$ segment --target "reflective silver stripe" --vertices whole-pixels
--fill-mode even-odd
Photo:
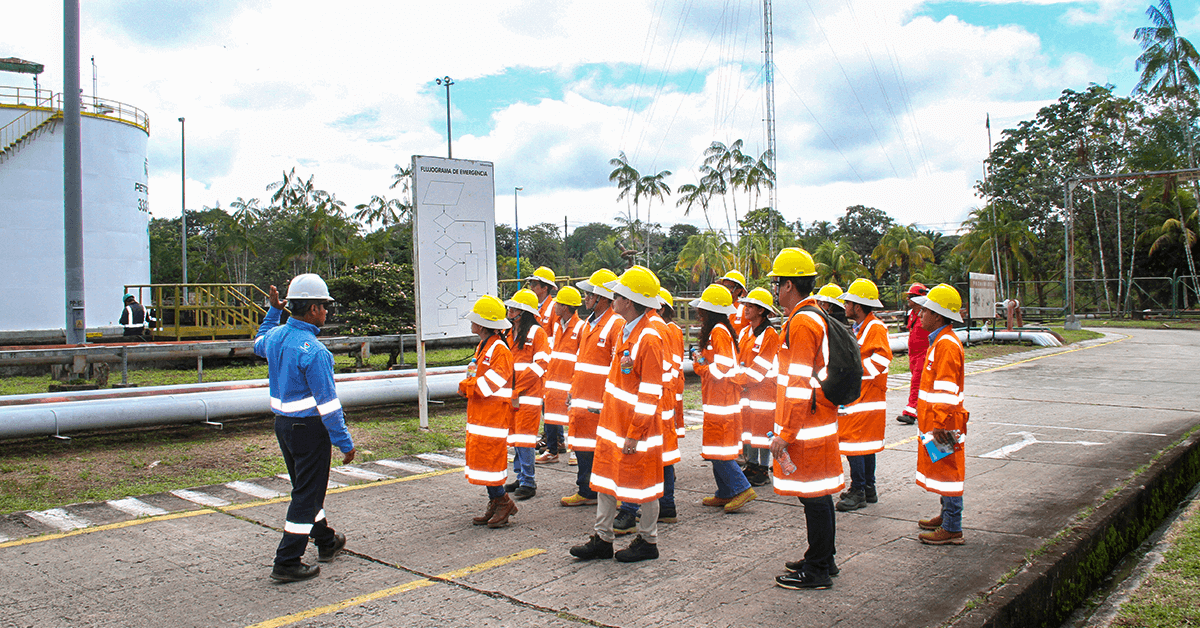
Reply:
[[[310,396],[303,399],[289,402],[285,402],[273,397],[271,399],[271,405],[272,409],[285,413],[289,413],[296,412],[316,407],[317,405],[315,398]]]
[[[681,461],[681,453],[679,449],[668,451],[664,451],[662,457],[665,466]]]
[[[872,441],[863,443],[843,442],[839,445],[841,453],[849,453],[875,450],[882,449],[884,442],[880,440],[878,441]]]
[[[814,440],[831,436],[836,435],[837,431],[837,423],[835,422],[826,425],[802,429],[797,431],[796,436],[796,441],[805,440]]]
[[[737,364],[735,360],[729,357],[722,354],[716,354],[713,359],[713,363],[728,367],[733,367]]]
[[[492,389],[488,384],[487,378],[482,378],[477,380],[477,386],[482,393],[486,397],[491,397],[496,393]]]
[[[812,366],[800,363],[789,364],[788,373],[789,376],[802,377],[811,377],[813,374],[813,370]]]
[[[918,398],[929,403],[939,404],[958,405],[962,403],[964,399],[964,395],[960,394],[957,395],[948,393],[936,393],[922,390],[918,392]]]
[[[882,354],[878,353],[874,353],[869,357],[878,364],[885,369],[890,365],[891,360],[886,357]]]
[[[867,380],[873,379],[879,372],[876,368],[875,364],[869,357],[862,359],[863,372],[862,379]]]
[[[735,455],[741,452],[743,446],[740,444],[724,447],[703,445],[701,451],[702,455]]]
[[[592,374],[601,375],[607,375],[609,371],[609,366],[605,365],[596,365],[585,362],[578,362],[575,367],[575,371]]]
[[[532,371],[539,377],[544,377],[545,373],[544,367],[537,363],[533,363],[528,366],[528,370]]]
[[[595,448],[597,443],[596,439],[586,439],[568,435],[568,446],[573,447],[580,447]]]
[[[495,472],[489,472],[465,467],[465,475],[468,479],[472,479],[485,482],[494,482],[503,481],[508,478],[508,473],[507,469],[503,471]]]
[[[934,380],[932,384],[932,389],[936,391],[944,391],[953,394],[957,394],[959,390],[958,386],[955,382],[943,380]]]
[[[752,434],[748,431],[744,431],[741,436],[741,438],[743,442],[747,442],[752,438]]]
[[[685,428],[680,427],[676,427],[676,432],[677,436],[681,437],[685,437],[686,432]]]
[[[523,395],[518,397],[518,402],[523,405],[539,406],[537,407],[543,406],[543,400],[541,397],[529,396],[525,396]]]
[[[766,360],[760,355],[755,355],[754,363],[768,370],[772,368],[772,363]]]
[[[507,441],[508,445],[521,446],[531,446],[536,445],[538,439],[536,435],[512,434],[508,434]]]
[[[916,476],[916,483],[932,489],[948,492],[962,492],[964,488],[964,482],[945,482],[931,479],[917,471]]]
[[[808,388],[794,387],[790,386],[786,388],[785,393],[786,398],[791,399],[795,399],[808,400],[812,398],[812,390]]]
[[[602,402],[594,401],[576,398],[572,398],[570,406],[572,408],[589,409],[602,409]]]
[[[502,388],[496,391],[496,395],[505,398],[511,398],[513,392],[511,388]]]
[[[638,396],[634,393],[625,391],[609,381],[610,382],[606,382],[606,392],[615,398],[629,405],[636,405],[638,402]]]
[[[770,411],[774,411],[776,408],[776,402],[772,401],[759,401],[751,399],[748,404],[748,407],[755,410]]]
[[[906,406],[904,410],[906,412],[911,415],[915,416],[916,412],[916,408],[911,406]]]
[[[750,444],[755,446],[762,447],[769,447],[770,443],[770,439],[765,437],[755,436],[751,436],[750,440]]]
[[[674,415],[674,408],[670,409],[663,410],[661,417],[663,421],[669,422],[673,421]]]
[[[879,402],[865,402],[852,404],[844,407],[842,414],[846,415],[873,411],[886,410],[886,402],[881,401]]]
[[[323,521],[326,517],[324,509],[321,509],[317,514],[314,519],[314,523]]]
[[[495,370],[489,370],[485,372],[485,377],[490,381],[497,386],[502,387],[506,385],[507,383],[504,378],[499,375]]]
[[[503,439],[508,437],[509,433],[508,428],[500,428],[476,425],[468,423],[465,429],[468,433],[486,437]]]
[[[719,416],[727,416],[739,413],[741,409],[740,403],[735,405],[721,406],[706,404],[702,404],[702,411],[706,414],[711,414]]]
[[[755,383],[759,383],[763,381],[765,376],[757,370],[751,369],[743,369],[743,372],[747,374]]]
[[[635,414],[654,415],[657,410],[657,406],[648,403],[638,402],[634,408]]]
[[[558,390],[566,392],[570,391],[570,382],[561,382],[550,380],[544,381],[544,386],[549,389]]]
[[[661,384],[656,384],[645,382],[639,384],[638,394],[648,394],[656,396],[661,396],[662,394],[663,388]]]
[[[569,419],[567,415],[563,414],[547,413],[543,415],[544,421],[554,424],[561,425],[565,425],[569,423]]]
[[[640,452],[648,451],[650,447],[660,447],[664,444],[662,435],[656,435],[644,440],[637,441],[636,450]],[[606,428],[601,427],[597,429],[597,438],[602,438],[620,447],[624,446],[625,439],[619,436]]]
[[[551,359],[561,360],[565,361],[576,362],[577,360],[577,355],[575,354],[555,351],[551,353]]]
[[[649,499],[663,492],[663,483],[658,483],[650,487],[641,489],[636,488],[617,486],[614,480],[593,473],[590,478],[590,482],[598,487],[606,488],[615,492],[618,499]]]
[[[284,532],[288,534],[307,535],[311,533],[314,524],[308,523],[309,524],[285,521]]]
[[[835,490],[844,484],[844,475],[839,474],[835,477],[811,481],[797,481],[774,475],[772,484],[777,491],[787,491],[810,494]]]
[[[319,404],[316,406],[319,413],[324,416],[341,409],[342,407],[339,398],[334,398],[334,399],[323,404]]]

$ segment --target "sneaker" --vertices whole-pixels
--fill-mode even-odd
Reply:
[[[918,521],[918,527],[925,530],[934,530],[939,529],[942,523],[942,517],[940,514],[929,519],[923,519]]]
[[[836,510],[840,512],[845,512],[860,509],[866,507],[867,503],[864,491],[849,491],[842,494],[842,498],[835,505]]]
[[[292,565],[283,565],[275,564],[269,578],[279,582],[296,582],[310,579],[319,575],[320,570],[319,566],[300,563]]]
[[[556,463],[560,460],[558,454],[553,454],[547,451],[539,455],[535,458],[535,464],[547,464]]]
[[[627,548],[616,552],[613,557],[619,562],[636,562],[645,560],[656,559],[660,556],[656,544],[647,543],[639,534]]]
[[[536,494],[536,487],[520,486],[513,493],[513,497],[518,500],[525,500],[534,497]]]
[[[569,452],[568,463],[569,466],[577,466],[578,463],[576,454],[573,450]]]
[[[701,503],[706,506],[723,508],[726,504],[730,503],[733,499],[721,498],[714,496],[710,496],[703,499]]]
[[[875,486],[867,486],[865,489],[865,499],[867,503],[878,503],[878,496],[877,491]]]
[[[768,468],[762,465],[752,465],[752,469],[745,475],[752,486],[758,487],[767,485],[771,483],[771,476]]]
[[[569,551],[571,555],[580,560],[589,560],[598,558],[605,559],[613,557],[613,543],[600,540],[599,536],[594,534],[590,538],[586,544],[572,547]]]
[[[540,453],[546,450],[548,446],[545,438],[541,438],[536,442],[535,447],[536,451]]]
[[[799,561],[793,561],[785,563],[785,567],[788,571],[795,572],[802,571],[806,561],[803,559]],[[837,577],[840,573],[840,568],[834,563],[832,563],[828,572],[831,577]]]
[[[923,543],[933,545],[944,545],[949,544],[960,545],[964,544],[963,534],[961,531],[957,532],[950,532],[940,527],[930,532],[925,532],[918,535],[919,540]]]
[[[906,414],[902,414],[896,417],[896,421],[903,424],[909,425],[913,425],[916,421],[916,417],[912,415]]]
[[[678,519],[676,509],[673,505],[669,507],[661,507],[658,519],[658,522],[663,523],[676,523]]]
[[[776,585],[786,589],[798,590],[803,589],[828,589],[832,587],[832,581],[829,574],[821,576],[805,571],[792,572],[775,578]]]
[[[753,488],[751,487],[738,494],[730,501],[724,505],[724,512],[729,513],[736,512],[750,502],[756,499],[757,495]]]
[[[565,507],[571,507],[591,505],[597,505],[597,499],[584,497],[578,493],[577,493],[570,496],[562,498],[560,501],[561,505]]]
[[[615,535],[625,535],[635,530],[637,526],[637,516],[632,512],[624,510],[619,510],[617,515],[614,520],[613,529]]]
[[[331,546],[324,548],[318,547],[318,556],[317,561],[326,563],[332,562],[337,555],[342,551],[346,543],[346,537],[341,532],[335,532],[334,540]]]
[[[512,493],[516,491],[520,486],[519,481],[515,481],[505,484],[504,488],[507,493]]]

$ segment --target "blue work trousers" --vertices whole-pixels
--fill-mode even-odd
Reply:
[[[300,563],[310,536],[319,547],[330,547],[334,542],[334,530],[328,526],[323,508],[328,482],[331,457],[331,444],[328,432],[319,416],[305,417],[289,417],[277,415],[275,421],[276,436],[292,483],[291,499],[287,510],[283,537],[277,549],[275,563],[279,565],[294,565]]]
[[[875,487],[876,456],[873,452],[873,454],[847,456],[850,470],[851,479],[850,492],[865,491],[866,487]]]

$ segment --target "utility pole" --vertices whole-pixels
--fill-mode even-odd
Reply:
[[[520,290],[520,281],[521,277],[520,260],[519,228],[518,207],[518,191],[523,190],[523,187],[514,187],[514,238],[516,250],[516,266],[515,275],[517,280],[517,289]]]
[[[769,243],[771,255],[777,254],[775,239],[777,228],[775,223],[777,166],[776,161],[775,106],[773,60],[773,24],[771,0],[764,0],[764,75],[767,151],[767,163],[773,173],[771,183],[768,187],[768,200],[771,219]]]
[[[441,78],[435,79],[436,84],[445,86],[446,90],[447,125],[448,158],[452,158],[451,110],[450,87],[455,83],[448,75]]]
[[[80,66],[79,52],[80,32],[80,17],[79,0],[64,0],[64,89],[63,96],[64,118],[64,236],[65,304],[66,308],[65,339],[67,344],[86,344],[85,296],[82,209]]]
[[[188,282],[187,235],[186,204],[186,162],[185,139],[185,118],[181,117],[177,119],[181,125],[181,246],[182,256],[181,260],[182,268],[182,282],[185,286]],[[186,287],[184,287],[184,294],[186,299]]]

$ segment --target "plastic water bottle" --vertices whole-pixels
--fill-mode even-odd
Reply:
[[[469,363],[466,370],[466,375],[468,378],[472,378],[476,376],[477,370],[477,362],[475,358],[472,358]]]
[[[792,461],[786,447],[782,454],[776,458],[779,463],[781,469],[785,475],[789,475],[793,473],[798,469]],[[767,439],[772,439],[777,435],[773,432],[767,432]]]
[[[620,360],[620,364],[621,372],[625,374],[631,373],[633,365],[629,350],[625,350]]]

